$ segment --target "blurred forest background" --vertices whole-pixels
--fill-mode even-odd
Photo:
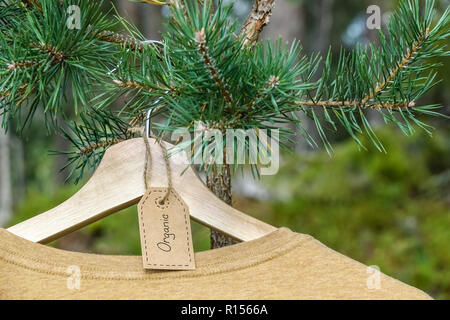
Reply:
[[[450,299],[450,139],[449,123],[444,119],[425,119],[436,128],[432,138],[419,129],[413,137],[405,137],[399,129],[386,126],[374,115],[371,120],[387,149],[387,154],[380,153],[368,143],[369,151],[359,151],[356,144],[343,133],[334,136],[335,154],[330,157],[324,150],[312,150],[299,138],[291,153],[282,154],[280,173],[275,176],[264,177],[257,182],[247,175],[234,177],[234,206],[276,226],[286,226],[297,232],[309,234],[330,247],[367,265],[377,265],[384,273],[425,291],[436,299]],[[5,134],[0,129],[0,227],[8,227],[55,206],[69,197],[83,185],[65,181],[68,172],[59,172],[66,162],[65,157],[48,155],[51,150],[65,150],[69,147],[60,135],[47,135],[42,116],[37,115],[32,125],[19,135],[14,128]],[[357,43],[368,43],[377,39],[377,30],[369,30],[366,26],[368,6],[376,4],[381,8],[384,24],[399,2],[390,0],[276,0],[271,22],[264,32],[264,38],[276,39],[280,36],[287,41],[300,39],[306,53],[321,51],[324,55],[331,44],[335,54],[343,47],[352,48]],[[107,254],[140,255],[140,249],[136,208],[132,207],[64,237],[50,244],[62,249]],[[167,8],[122,0],[112,1],[120,13],[136,23],[147,38],[159,40],[167,15]],[[443,80],[420,104],[441,103],[444,107],[441,112],[450,116],[450,63],[447,57],[439,75]],[[209,249],[209,230],[193,222],[195,250]],[[250,0],[237,0],[233,9],[237,19],[244,20],[253,4]],[[437,7],[443,11],[449,6],[450,0],[440,0]],[[69,102],[66,110],[72,110]]]

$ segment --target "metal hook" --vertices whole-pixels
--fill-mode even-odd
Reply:
[[[146,113],[145,126],[145,135],[146,133],[147,137],[150,137],[151,123],[151,119],[152,113],[154,110],[155,109],[150,107],[147,111]],[[154,105],[158,104],[161,99],[162,98],[158,98],[154,103],[153,105]]]
[[[151,115],[154,109],[150,108],[151,109],[148,109],[146,113],[145,128],[145,133],[147,137],[150,137],[150,133],[151,119]]]
[[[151,122],[151,118],[152,112],[156,109],[151,107],[147,110],[146,114],[145,125],[145,134],[148,136],[146,137],[150,137]],[[155,105],[159,103],[161,99],[161,97],[160,97],[152,104]],[[169,91],[165,91],[166,95],[168,92]]]

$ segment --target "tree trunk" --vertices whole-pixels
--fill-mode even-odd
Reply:
[[[11,194],[12,196],[11,189],[10,160],[9,145],[9,134],[5,132],[1,127],[0,129],[0,227],[5,226],[7,222],[11,217],[12,212],[11,207],[12,207]]]
[[[216,164],[213,165],[211,172],[207,177],[207,186],[215,195],[228,204],[232,206],[231,179],[231,173],[229,165],[224,164],[221,169],[218,169]],[[235,243],[233,239],[217,231],[211,230],[210,237],[211,245],[211,249],[218,248],[234,244]]]

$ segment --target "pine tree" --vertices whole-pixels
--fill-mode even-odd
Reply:
[[[439,105],[418,105],[419,99],[438,82],[435,64],[431,58],[450,55],[443,42],[449,37],[449,8],[438,18],[433,0],[403,0],[390,20],[386,33],[379,32],[379,45],[358,46],[352,51],[342,50],[335,63],[330,52],[324,59],[318,53],[308,57],[303,54],[300,43],[258,42],[260,32],[268,22],[275,0],[257,0],[241,29],[232,18],[232,6],[209,0],[169,0],[170,16],[160,43],[145,39],[136,27],[113,11],[103,11],[104,2],[83,0],[0,0],[0,117],[5,130],[13,120],[22,128],[32,121],[35,111],[40,107],[44,112],[49,133],[61,131],[74,147],[67,154],[70,173],[78,182],[86,170],[97,166],[108,147],[135,136],[129,128],[144,124],[147,110],[164,120],[152,125],[159,139],[183,127],[193,134],[195,123],[201,121],[203,131],[218,130],[224,135],[227,129],[280,129],[279,143],[286,148],[295,132],[281,124],[294,123],[311,146],[318,146],[298,116],[299,111],[312,118],[325,149],[333,151],[326,133],[344,128],[360,147],[364,148],[358,136],[365,133],[379,150],[386,152],[367,118],[368,110],[376,110],[386,122],[396,124],[404,134],[410,135],[418,126],[431,135],[431,127],[418,118],[422,115],[442,116],[437,112]],[[210,164],[202,162],[200,168],[206,170],[208,186],[221,198],[231,204],[231,173],[242,166],[235,164]],[[75,113],[80,115],[80,122],[71,121],[62,106],[72,98]],[[212,233],[213,247],[230,243],[231,239]],[[195,142],[194,138],[178,145],[178,149],[191,150]],[[111,105],[125,97],[121,110],[114,110]],[[79,21],[69,21],[74,13],[80,13]],[[252,165],[252,172],[258,175],[259,165]],[[57,117],[65,119],[67,125],[63,126],[57,121]],[[202,141],[204,150],[212,141]],[[156,5],[165,3],[145,0]]]

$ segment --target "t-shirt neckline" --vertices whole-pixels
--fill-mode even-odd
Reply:
[[[142,256],[107,255],[67,251],[32,242],[15,235],[4,229],[0,229],[0,259],[10,263],[18,264],[24,267],[39,272],[56,274],[67,277],[68,267],[79,267],[82,278],[129,280],[136,279],[158,279],[184,277],[193,277],[235,270],[250,267],[264,262],[285,254],[311,237],[293,232],[289,228],[282,227],[260,238],[246,242],[239,243],[222,248],[195,253],[196,265],[196,270],[184,271],[149,270],[142,269]]]

